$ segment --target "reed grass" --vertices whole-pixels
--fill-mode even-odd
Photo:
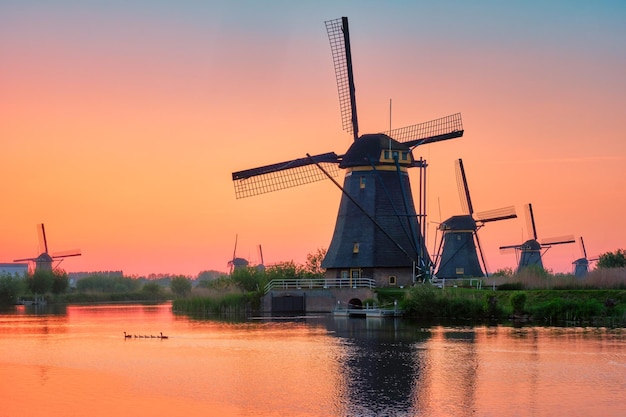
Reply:
[[[543,270],[531,268],[527,268],[514,275],[508,276],[493,276],[484,278],[485,286],[490,286],[494,285],[499,288],[502,286],[515,286],[520,289],[531,290],[536,290],[540,289],[549,290],[572,289],[617,289],[626,290],[626,268],[604,268],[592,270],[584,277],[580,278],[570,274],[551,274]]]

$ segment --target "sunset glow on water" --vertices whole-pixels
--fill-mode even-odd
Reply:
[[[623,415],[623,393],[626,388],[626,339],[622,331],[601,328],[483,327],[423,327],[407,320],[334,318],[327,315],[294,320],[260,320],[237,322],[192,319],[172,314],[170,304],[151,306],[69,306],[54,313],[24,309],[0,315],[0,397],[0,416],[38,416],[44,411],[48,416],[137,416],[162,415],[209,416],[414,416],[484,416]],[[148,336],[125,338],[123,333]],[[168,339],[155,338],[161,331]]]

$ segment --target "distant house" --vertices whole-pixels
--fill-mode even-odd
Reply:
[[[5,275],[5,274],[13,276],[15,275],[23,277],[27,275],[28,271],[28,263],[0,263],[0,275]]]

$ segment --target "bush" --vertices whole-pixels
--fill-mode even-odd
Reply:
[[[527,297],[525,292],[515,292],[511,295],[510,300],[514,314],[518,314],[519,315],[524,313],[524,309]]]

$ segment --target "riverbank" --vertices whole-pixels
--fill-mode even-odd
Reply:
[[[399,301],[406,317],[417,319],[446,319],[482,321],[504,321],[513,320],[526,321],[538,324],[574,324],[587,325],[626,326],[626,290],[503,290],[456,288],[441,289],[430,285],[423,285],[407,290]],[[389,298],[388,294],[382,298]],[[396,292],[395,296],[401,295]]]

